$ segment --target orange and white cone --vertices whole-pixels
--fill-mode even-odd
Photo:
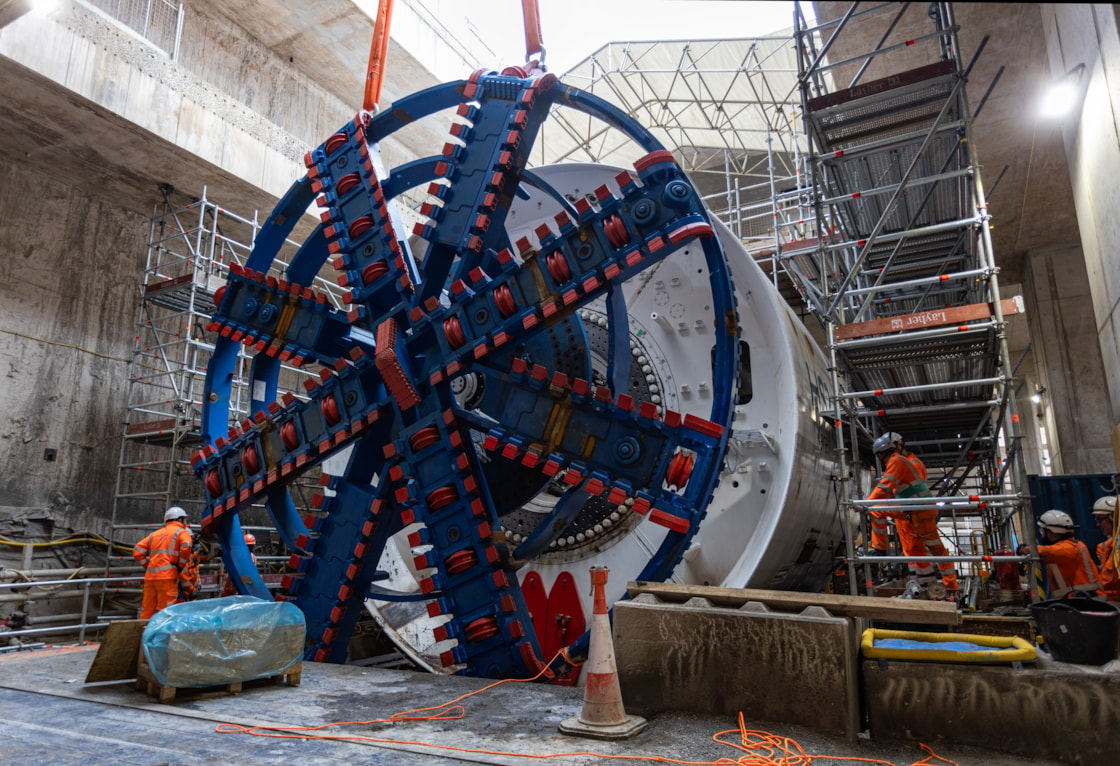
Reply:
[[[645,718],[627,715],[623,706],[605,597],[605,588],[609,568],[593,566],[590,570],[594,598],[591,633],[585,675],[585,691],[582,711],[578,717],[565,720],[558,726],[562,733],[601,739],[622,739],[636,734],[647,725]]]

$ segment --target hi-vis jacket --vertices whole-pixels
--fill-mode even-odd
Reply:
[[[191,532],[181,520],[172,520],[140,541],[134,548],[133,553],[134,558],[145,566],[145,580],[163,580],[178,579],[180,590],[188,594],[196,592],[199,585],[199,577],[193,549]]]
[[[1116,552],[1114,552],[1112,538],[1096,545],[1096,557],[1101,561],[1101,594],[1111,601],[1120,601],[1120,574],[1117,570]]]
[[[1096,596],[1101,586],[1099,572],[1084,544],[1072,538],[1065,538],[1052,545],[1038,545],[1038,553],[1046,567],[1050,594],[1050,598],[1060,598],[1073,590],[1083,591]]]
[[[1102,593],[1107,600],[1120,603],[1120,580],[1114,548],[1114,541],[1110,538],[1099,544],[1097,550],[1100,566],[1099,570]]]
[[[927,480],[927,473],[924,464],[912,453],[906,454],[896,451],[888,459],[883,475],[869,496],[870,500],[914,497],[931,495]]]

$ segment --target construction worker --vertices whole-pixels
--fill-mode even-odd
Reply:
[[[1075,590],[1093,596],[1098,596],[1101,585],[1099,572],[1090,555],[1088,548],[1080,541],[1074,538],[1076,526],[1069,514],[1061,510],[1051,509],[1041,515],[1037,523],[1041,544],[1035,548],[1025,545],[1018,546],[1020,555],[1036,551],[1046,568],[1050,599],[1061,598]]]
[[[1092,507],[1091,512],[1098,527],[1106,539],[1097,545],[1096,551],[1098,559],[1102,595],[1110,601],[1120,602],[1120,564],[1117,560],[1118,556],[1116,545],[1116,514],[1117,496],[1106,496],[1097,499]]]
[[[141,619],[148,619],[157,612],[172,604],[193,599],[197,596],[200,582],[191,532],[186,523],[187,513],[183,508],[173,506],[164,513],[164,526],[148,535],[134,547],[133,556],[145,569]]]
[[[874,511],[870,513],[871,535],[871,554],[884,555],[887,549],[888,517],[894,520],[904,556],[949,556],[948,551],[943,543],[937,526],[939,511],[935,509],[908,511],[900,510]],[[879,436],[873,444],[873,450],[884,467],[883,475],[867,499],[874,500],[932,496],[927,480],[927,470],[923,462],[911,452],[905,450],[902,436],[894,431]],[[946,599],[955,601],[960,593],[953,561],[938,562],[937,568],[946,590]],[[911,575],[919,587],[925,589],[938,579],[932,562],[907,562]]]
[[[222,597],[239,595],[239,592],[234,585],[233,580],[227,570],[223,578]],[[244,533],[244,540],[248,548],[254,567],[257,563],[257,559],[254,552],[254,548],[256,541],[255,536],[250,533]]]

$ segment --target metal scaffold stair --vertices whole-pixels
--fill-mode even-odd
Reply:
[[[209,327],[215,308],[215,294],[227,281],[230,269],[245,264],[260,226],[256,219],[242,218],[205,197],[177,204],[175,191],[165,186],[151,221],[143,275],[138,284],[138,310],[129,380],[127,414],[123,429],[111,524],[113,540],[133,541],[162,525],[162,513],[171,505],[183,506],[196,524],[204,501],[202,489],[190,466],[191,455],[203,445],[200,424],[207,369],[214,351],[215,332]],[[251,416],[250,357],[242,350],[231,387],[230,426]],[[303,381],[315,373],[286,365],[278,387],[297,396],[304,396]],[[131,556],[111,550],[106,577],[137,571]],[[286,555],[271,556],[269,541],[261,539],[261,565],[288,559]],[[337,284],[315,283],[338,304]],[[203,569],[203,573],[220,571],[216,563]],[[117,592],[139,592],[135,587]]]
[[[931,4],[927,34],[892,46],[890,32],[906,9],[885,5],[857,13],[857,4],[840,19],[813,28],[802,22],[797,32],[805,129],[809,137],[817,236],[787,245],[780,256],[782,265],[825,328],[833,371],[833,397],[841,462],[849,468],[843,501],[851,510],[866,511],[867,486],[858,466],[873,466],[869,445],[878,433],[897,431],[928,468],[932,493],[954,501],[925,504],[942,510],[940,528],[963,573],[977,573],[982,556],[1007,547],[1013,534],[1030,538],[1031,525],[1017,525],[1023,481],[1005,328],[1006,317],[1022,311],[1021,298],[1002,299],[991,244],[987,206],[970,131],[973,117],[966,96],[967,69],[962,63],[950,4]],[[849,541],[850,562],[868,562]],[[876,507],[904,508],[904,501],[878,502]],[[852,50],[876,42],[879,46],[852,56]],[[889,30],[870,32],[871,24]]]

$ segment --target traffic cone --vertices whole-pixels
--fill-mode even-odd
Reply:
[[[641,731],[648,723],[644,718],[627,715],[623,707],[604,589],[609,569],[605,567],[591,567],[590,572],[594,598],[590,641],[585,679],[585,693],[581,714],[576,718],[567,719],[560,724],[559,729],[562,733],[608,740],[627,738]]]

